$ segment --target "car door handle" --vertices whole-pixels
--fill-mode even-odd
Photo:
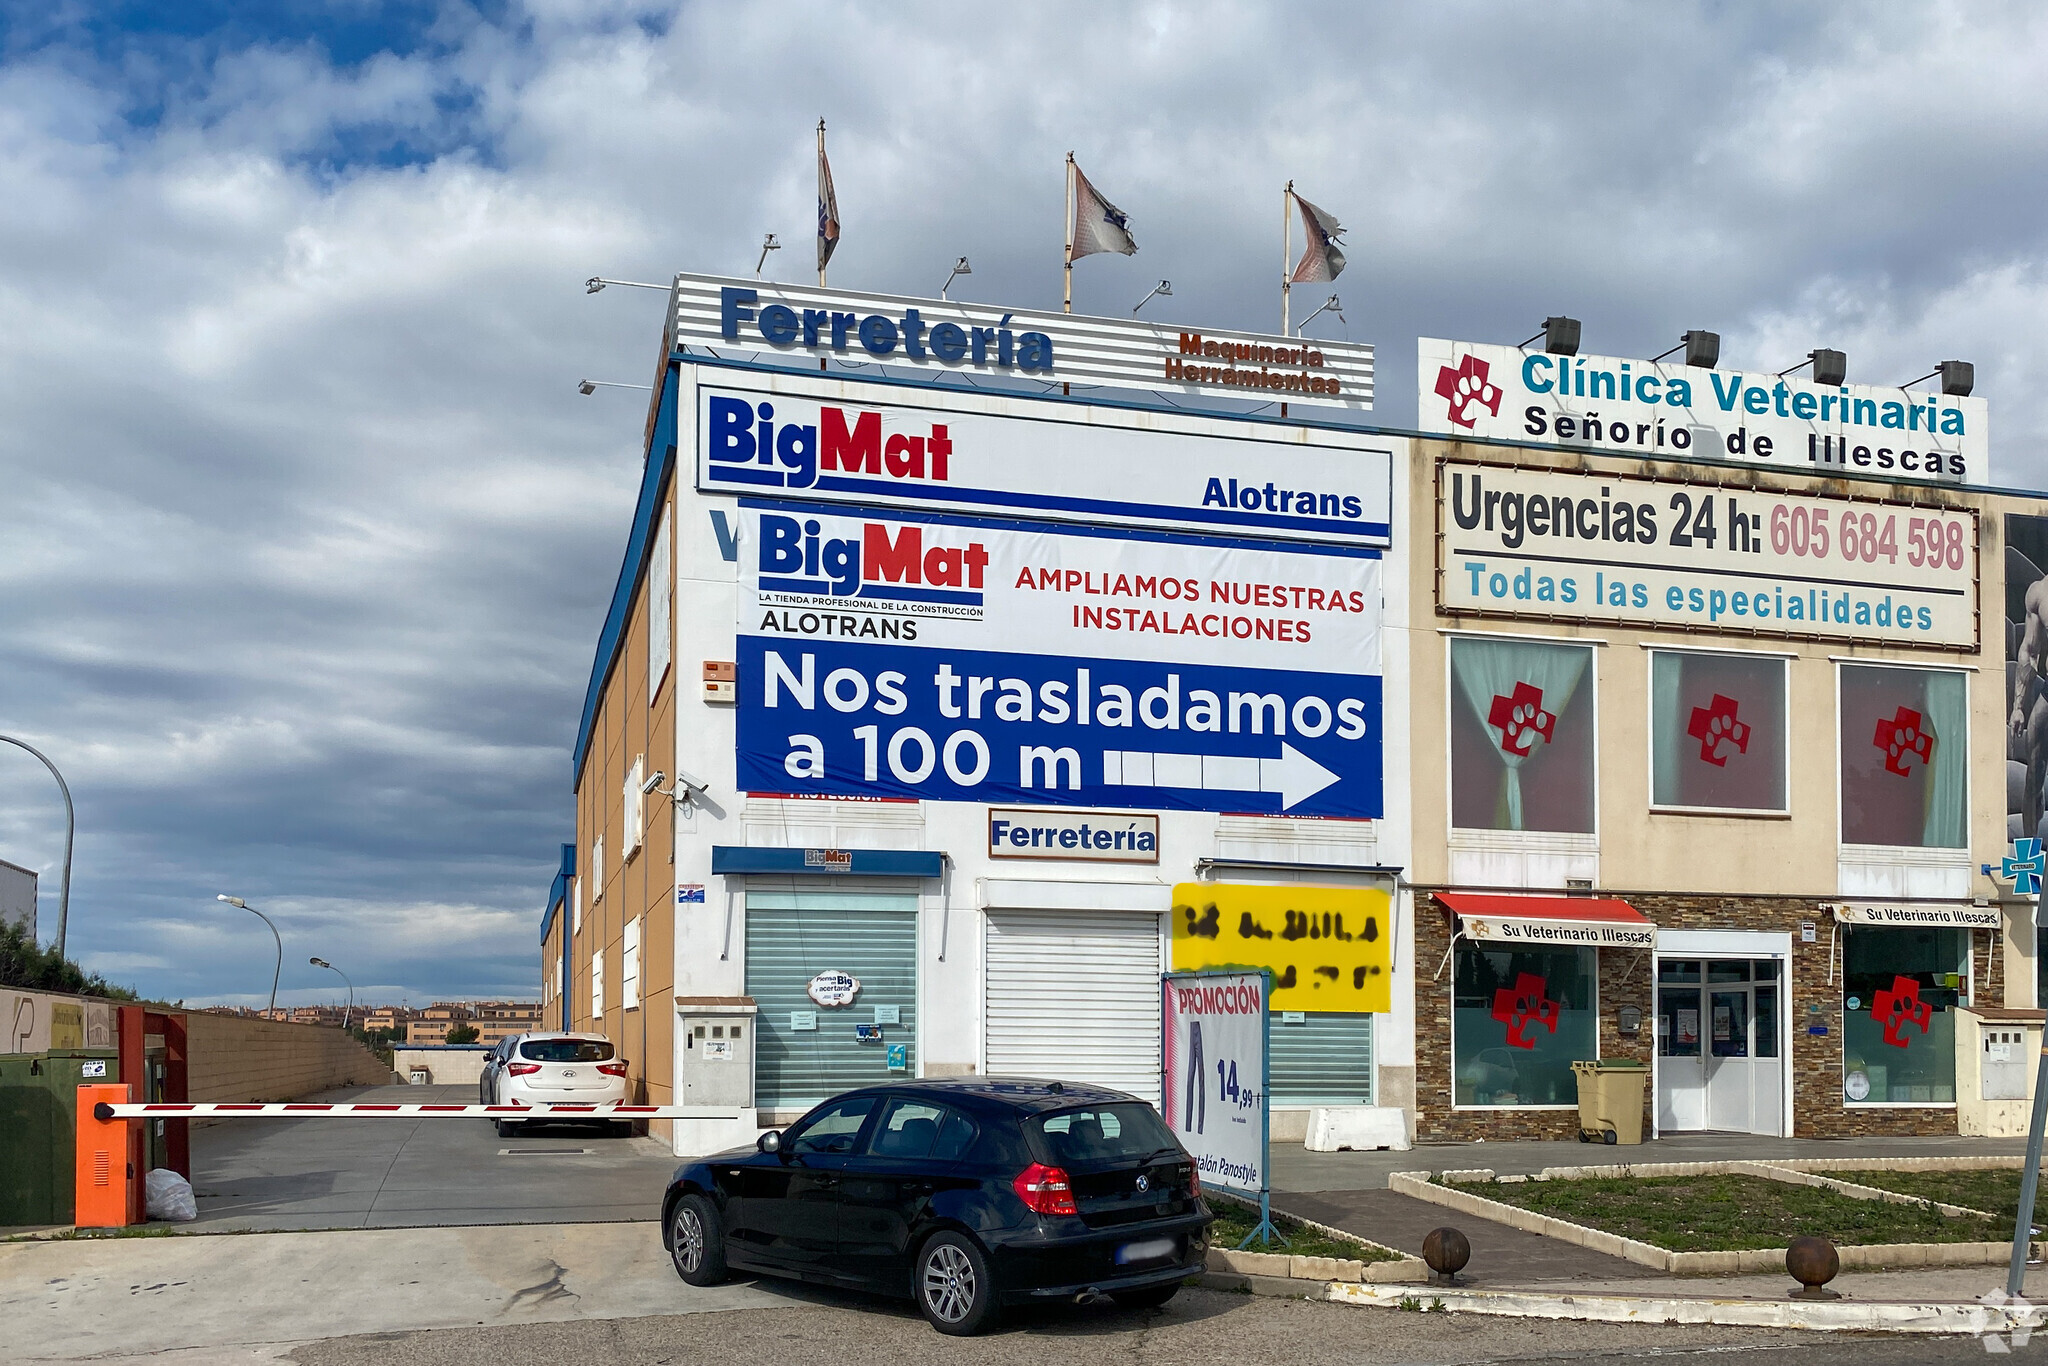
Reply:
[[[828,1189],[836,1187],[839,1183],[839,1178],[831,1176],[822,1176],[817,1179],[816,1183],[819,1188]]]

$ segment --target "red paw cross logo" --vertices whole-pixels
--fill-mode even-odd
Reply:
[[[1700,757],[1703,762],[1719,767],[1725,767],[1731,750],[1746,754],[1751,727],[1737,719],[1738,704],[1737,700],[1716,693],[1712,698],[1709,706],[1693,708],[1687,733],[1700,742]]]
[[[1562,1003],[1547,998],[1545,980],[1532,972],[1518,973],[1514,988],[1500,988],[1495,993],[1491,1017],[1507,1026],[1506,1043],[1511,1047],[1534,1050],[1535,1042],[1528,1032],[1539,1023],[1554,1035],[1559,1021]]]
[[[1920,999],[1918,981],[1902,976],[1895,976],[1892,987],[1874,992],[1872,1002],[1872,1018],[1883,1026],[1884,1042],[1904,1049],[1909,1043],[1903,1030],[1909,1022],[1918,1026],[1923,1037],[1930,1029],[1932,1006]]]
[[[1449,422],[1468,429],[1474,428],[1481,407],[1490,415],[1498,417],[1503,392],[1487,381],[1490,369],[1487,362],[1468,354],[1457,368],[1440,367],[1434,392],[1447,401]]]
[[[1923,718],[1919,712],[1901,705],[1891,719],[1880,719],[1875,730],[1873,744],[1887,753],[1885,768],[1891,773],[1907,777],[1911,771],[1908,756],[1916,756],[1923,765],[1929,762],[1935,737],[1922,729]]]
[[[1551,742],[1556,716],[1542,708],[1543,694],[1541,689],[1525,682],[1518,682],[1509,696],[1494,695],[1488,715],[1488,723],[1502,733],[1501,747],[1507,753],[1526,758],[1538,741]]]

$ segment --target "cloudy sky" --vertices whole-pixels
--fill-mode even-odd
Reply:
[[[1821,344],[1848,352],[1851,379],[1900,383],[1952,356],[1972,360],[1992,409],[1996,481],[2043,487],[2048,401],[2026,377],[2048,360],[2048,12],[2031,5],[1290,5],[1038,3],[1019,13],[959,4],[241,3],[0,2],[0,732],[30,739],[65,769],[79,806],[72,956],[153,996],[261,1004],[273,953],[261,924],[213,899],[230,891],[275,914],[285,937],[284,1000],[332,1000],[336,981],[305,958],[332,958],[372,1000],[537,992],[537,916],[571,812],[568,753],[637,484],[643,400],[628,390],[578,396],[578,378],[645,382],[659,334],[659,295],[580,286],[591,273],[656,281],[679,269],[749,273],[764,230],[791,244],[769,268],[795,279],[810,251],[814,121],[828,118],[845,232],[834,284],[928,295],[962,252],[975,263],[966,298],[1057,308],[1065,151],[1130,215],[1142,252],[1077,267],[1077,309],[1119,314],[1164,275],[1174,290],[1147,313],[1199,325],[1276,329],[1279,191],[1289,177],[1349,226],[1342,334],[1381,346],[1381,422],[1412,426],[1416,335],[1518,342],[1556,311],[1583,318],[1588,351],[1648,356],[1694,326],[1723,332],[1725,365],[1780,370]],[[28,755],[0,747],[0,857],[44,870],[44,939],[54,934],[63,822],[52,783]]]

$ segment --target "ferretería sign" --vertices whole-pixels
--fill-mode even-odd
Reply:
[[[1584,447],[1669,460],[1710,460],[1762,465],[1791,472],[1983,484],[1989,482],[1985,400],[1875,385],[1820,385],[1799,377],[1708,369],[1601,356],[1558,356],[1514,347],[1424,338],[1419,340],[1419,427],[1428,432],[1541,445]]]
[[[1438,463],[1437,603],[1444,614],[1603,622],[1789,638],[1852,640],[1906,647],[1972,650],[1978,634],[1977,514],[1973,511],[1895,502],[1810,496],[1688,482],[1546,469],[1488,466],[1445,460]]]

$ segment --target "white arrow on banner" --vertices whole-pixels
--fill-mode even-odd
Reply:
[[[1278,793],[1285,811],[1340,780],[1340,776],[1283,741],[1281,757],[1268,758],[1109,750],[1103,751],[1103,783],[1107,786],[1129,786]]]

